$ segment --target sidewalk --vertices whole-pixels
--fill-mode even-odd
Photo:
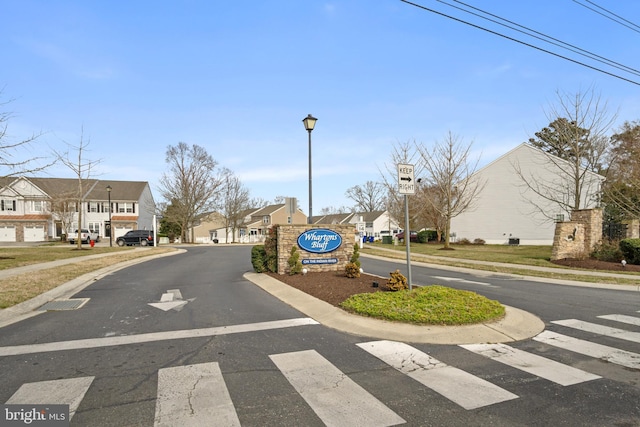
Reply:
[[[547,283],[561,284],[571,286],[593,287],[605,289],[634,290],[634,285],[609,284],[590,282],[584,282],[573,280],[569,277],[565,279],[531,276],[521,273],[505,273],[486,270],[479,270],[467,267],[457,267],[439,263],[441,262],[455,262],[464,264],[490,266],[521,271],[521,272],[532,271],[553,274],[559,276],[578,276],[605,277],[633,280],[637,280],[640,286],[640,274],[624,274],[609,272],[535,266],[464,259],[458,259],[411,253],[412,265],[417,265],[453,271],[472,272],[477,275],[504,275],[524,278],[531,281],[543,281]],[[406,265],[406,252],[377,247],[374,249],[396,254],[402,258],[389,258],[360,252],[360,256],[394,262]],[[430,259],[438,263],[429,264]]]

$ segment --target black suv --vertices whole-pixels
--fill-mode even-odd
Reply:
[[[116,243],[118,246],[133,245],[148,246],[146,245],[154,246],[154,238],[152,230],[131,230],[116,239]]]

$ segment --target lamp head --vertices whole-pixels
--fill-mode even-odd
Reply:
[[[302,120],[306,130],[310,132],[314,129],[317,118],[313,117],[310,113],[308,116]]]

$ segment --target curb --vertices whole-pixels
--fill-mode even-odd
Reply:
[[[281,300],[327,327],[352,334],[372,338],[393,340],[406,342],[455,345],[462,344],[511,342],[531,338],[544,330],[545,326],[542,320],[530,313],[516,308],[506,306],[506,316],[499,321],[475,325],[453,326],[413,325],[364,317],[348,313],[328,303],[287,285],[267,275],[248,272],[243,277]]]

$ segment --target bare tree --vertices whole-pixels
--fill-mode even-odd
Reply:
[[[422,175],[424,168],[424,164],[415,141],[399,142],[393,145],[393,150],[390,156],[389,162],[384,164],[384,170],[380,170],[382,180],[382,184],[386,190],[385,207],[389,212],[392,217],[394,217],[405,230],[411,230],[416,228],[418,219],[418,212],[417,207],[419,205],[415,203],[415,196],[409,196],[409,224],[405,224],[404,205],[404,196],[398,192],[398,164],[409,164],[414,165],[414,175],[417,179]]]
[[[421,182],[417,184],[415,198],[416,223],[435,230],[437,234],[437,241],[440,242],[445,231],[446,225],[446,219],[442,214],[440,209],[436,209],[435,206],[445,206],[445,201],[443,198],[443,194],[436,188],[429,186]]]
[[[606,135],[617,116],[609,114],[607,104],[591,89],[585,92],[579,92],[572,94],[557,92],[557,105],[551,107],[547,115],[550,125],[535,134],[537,138],[531,138],[528,143],[540,149],[545,154],[544,159],[533,172],[525,172],[521,165],[514,162],[513,166],[524,187],[538,196],[542,203],[535,202],[533,198],[528,199],[535,209],[549,219],[554,220],[553,211],[549,211],[548,204],[557,205],[560,210],[569,214],[572,210],[581,209],[593,202],[600,196],[600,180],[596,174],[602,172],[610,144]]]
[[[222,173],[224,177],[221,192],[222,208],[222,212],[225,219],[225,231],[228,236],[228,230],[231,229],[232,238],[232,242],[235,243],[235,238],[236,230],[242,226],[244,221],[244,215],[246,210],[250,208],[250,192],[242,183],[238,177],[233,174],[230,170],[224,169]]]
[[[331,215],[348,213],[352,211],[353,210],[345,206],[336,207],[330,206],[321,209],[319,215]]]
[[[357,185],[347,189],[345,196],[353,200],[357,204],[353,207],[356,211],[365,212],[370,212],[382,210],[384,208],[385,186],[381,183],[372,181],[368,181],[363,185],[359,186]]]
[[[422,144],[419,148],[425,167],[425,174],[423,181],[437,197],[426,197],[432,208],[445,220],[444,237],[444,248],[450,248],[450,237],[451,219],[468,210],[473,208],[473,204],[486,184],[475,174],[478,165],[479,159],[471,164],[469,156],[472,144],[464,144],[460,138],[449,132],[444,141],[437,143],[430,149]]]
[[[75,195],[75,208],[78,212],[76,227],[78,231],[78,235],[76,239],[76,245],[78,249],[82,248],[82,241],[80,234],[82,227],[83,203],[85,195],[88,190],[88,184],[87,182],[92,175],[95,168],[102,160],[86,160],[84,156],[90,144],[90,139],[85,140],[83,127],[78,145],[67,143],[67,145],[70,149],[72,154],[67,151],[66,153],[57,153],[58,157],[63,164],[73,172],[77,180],[77,187]]]
[[[0,111],[0,171],[0,175],[7,177],[21,175],[30,174],[41,171],[54,164],[57,160],[57,156],[49,157],[27,154],[27,159],[20,159],[21,153],[23,156],[25,151],[29,152],[36,141],[43,133],[35,133],[25,139],[20,138],[16,139],[9,134],[8,128],[9,122],[13,116],[13,112]],[[5,101],[0,101],[0,109],[3,109],[14,100],[10,99]],[[2,96],[2,91],[0,88],[0,96]],[[37,151],[41,153],[42,149]]]
[[[62,232],[66,235],[71,228],[76,209],[77,198],[75,193],[62,193],[53,195],[50,201],[50,212],[54,218],[56,218],[60,221]]]
[[[168,146],[166,153],[166,162],[169,166],[169,172],[163,174],[160,180],[160,193],[164,199],[172,201],[173,209],[165,213],[172,216],[166,220],[180,224],[182,241],[190,241],[187,232],[196,217],[208,211],[214,210],[215,204],[215,198],[221,190],[224,180],[224,174],[216,170],[218,164],[204,148],[195,144],[191,146],[181,141],[177,146]]]

